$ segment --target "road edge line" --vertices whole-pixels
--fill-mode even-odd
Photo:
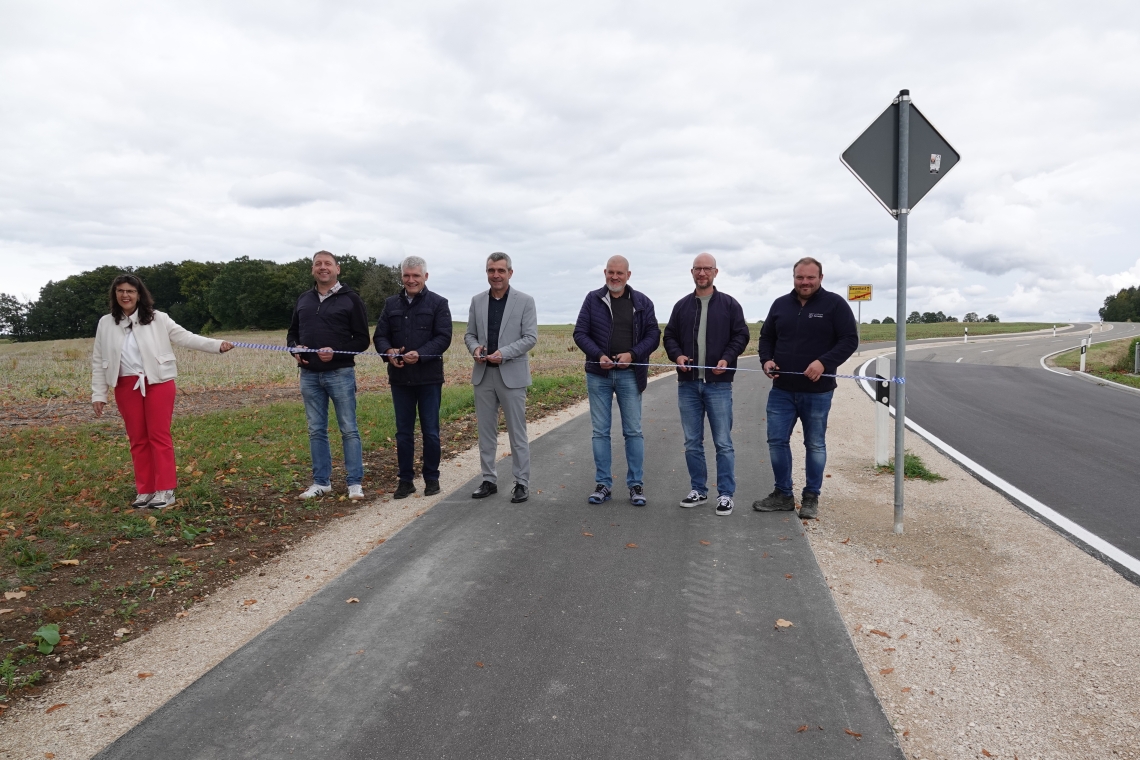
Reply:
[[[1132,556],[1044,504],[955,449],[910,419],[905,419],[907,427],[982,482],[1001,493],[1014,504],[1035,517],[1048,523],[1085,552],[1104,562],[1133,582],[1140,584],[1140,560]],[[866,380],[858,380],[859,385],[874,403],[874,391]],[[867,369],[874,359],[869,359],[856,374],[865,375]],[[895,416],[895,407],[889,406],[891,417]]]

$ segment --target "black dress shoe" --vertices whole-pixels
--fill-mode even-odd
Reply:
[[[519,503],[527,501],[529,497],[528,487],[522,484],[516,483],[514,487],[511,502],[514,503]]]
[[[400,480],[393,496],[396,499],[403,499],[417,491],[413,482]]]
[[[429,496],[434,495],[439,493],[441,489],[438,480],[425,480],[424,496]]]
[[[488,481],[483,481],[477,490],[471,494],[471,498],[480,499],[485,498],[490,495],[497,493],[497,485]]]

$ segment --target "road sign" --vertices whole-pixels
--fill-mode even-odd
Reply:
[[[912,105],[909,90],[901,90],[891,105],[877,118],[841,156],[841,161],[897,220],[897,277],[895,374],[900,383],[905,381],[906,361],[906,294],[907,234],[910,211],[959,160],[960,156],[917,109]],[[903,517],[906,393],[898,392],[896,400],[894,461],[895,465],[894,533],[903,533]]]
[[[848,288],[847,300],[850,302],[859,301],[872,301],[872,294],[873,286],[869,284],[863,285],[849,285]]]
[[[842,162],[893,216],[898,216],[899,202],[898,198],[899,128],[899,99],[896,99],[862,134],[841,156]],[[961,160],[959,155],[912,103],[909,108],[909,136],[908,197],[902,208],[910,210]]]

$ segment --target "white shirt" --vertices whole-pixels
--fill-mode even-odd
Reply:
[[[145,372],[142,355],[137,342],[133,329],[137,324],[133,315],[128,321],[125,329],[126,335],[122,348],[119,369],[119,376],[145,376]]]

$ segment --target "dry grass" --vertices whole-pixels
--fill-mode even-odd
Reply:
[[[0,344],[0,406],[49,399],[87,400],[90,396],[90,360],[94,339]],[[221,356],[176,347],[179,390],[185,392],[236,390],[293,386],[297,381],[294,361],[285,353],[240,348]],[[582,355],[573,342],[571,325],[539,326],[539,343],[531,352],[532,372],[546,376],[555,376],[582,372]],[[465,383],[469,380],[471,363],[462,340],[465,323],[456,323],[452,345],[445,357],[447,384]],[[360,389],[386,388],[386,366],[373,356],[357,359],[357,379]],[[215,333],[212,337],[233,341],[285,346],[285,331],[236,331]],[[668,361],[660,348],[651,361]]]

